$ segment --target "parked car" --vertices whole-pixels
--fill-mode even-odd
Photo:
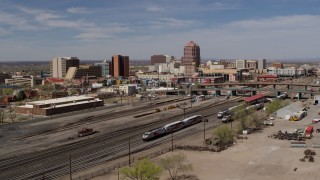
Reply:
[[[264,125],[269,126],[274,126],[274,125],[273,121],[269,120],[265,120],[263,123]]]
[[[320,119],[313,119],[312,122],[314,124],[319,123],[320,121]]]
[[[243,131],[243,135],[244,133],[246,135],[251,133],[253,131],[250,129],[244,129]]]
[[[320,133],[320,129],[316,129],[316,132],[319,133]]]
[[[227,109],[227,110],[222,111],[218,112],[217,117],[219,118],[223,118],[225,116],[230,114],[231,113],[230,110]]]
[[[222,118],[222,122],[226,123],[230,121],[231,121],[231,115],[227,115]]]

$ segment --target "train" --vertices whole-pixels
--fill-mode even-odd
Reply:
[[[142,135],[142,139],[145,141],[147,141],[155,139],[166,135],[180,130],[187,127],[191,126],[198,123],[202,121],[202,116],[200,115],[195,115],[184,119],[181,121],[177,121],[170,123],[158,128],[150,130],[146,132]]]

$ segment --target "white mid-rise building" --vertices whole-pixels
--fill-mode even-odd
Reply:
[[[246,65],[246,60],[236,60],[236,69],[246,69],[247,68]]]
[[[51,60],[50,67],[50,72],[52,77],[59,78],[63,78],[65,77],[67,72],[70,66],[71,67],[75,67],[79,68],[80,60],[76,57],[56,57]]]
[[[266,69],[266,59],[260,59],[256,62],[258,62],[258,70],[261,70]]]
[[[298,76],[297,71],[297,69],[296,68],[292,68],[280,69],[274,68],[276,69],[268,69],[268,74],[276,75],[281,76]]]
[[[124,85],[120,85],[119,88],[119,92],[124,94],[130,96],[136,93],[137,89],[137,85],[135,84],[122,84]]]

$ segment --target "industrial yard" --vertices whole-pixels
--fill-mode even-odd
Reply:
[[[318,168],[320,164],[320,148],[312,148],[312,145],[320,143],[320,133],[314,132],[312,138],[306,140],[307,148],[289,147],[292,141],[275,139],[268,137],[268,136],[281,130],[290,132],[296,129],[303,129],[309,125],[313,125],[315,129],[320,128],[320,124],[312,124],[312,119],[319,117],[318,112],[318,106],[311,106],[308,112],[308,116],[299,121],[291,121],[280,119],[273,120],[275,125],[264,128],[263,131],[254,133],[247,135],[248,139],[244,140],[238,140],[235,145],[221,152],[205,152],[178,150],[172,153],[184,153],[189,161],[193,166],[193,171],[189,173],[193,177],[203,180],[220,179],[242,179],[251,180],[260,179],[264,180],[271,179],[295,180],[304,179],[319,179],[318,174]],[[197,134],[199,135],[186,138],[180,141],[179,144],[184,145],[202,146],[202,142],[198,140],[202,138],[202,134]],[[300,161],[305,156],[303,152],[307,149],[315,150],[314,162]],[[93,178],[96,180],[108,179],[109,180],[115,180],[118,178],[117,170],[112,173],[101,177]],[[160,157],[161,158],[171,154],[170,152],[153,159],[156,163]],[[168,178],[168,174],[164,173],[160,179],[164,180]],[[92,169],[91,172],[93,172],[98,169]],[[90,174],[90,170],[85,173]]]

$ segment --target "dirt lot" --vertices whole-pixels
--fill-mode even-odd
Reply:
[[[201,180],[210,180],[214,179],[221,180],[267,180],[271,179],[294,180],[299,180],[304,179],[313,180],[320,179],[319,167],[320,163],[320,149],[311,148],[311,143],[320,143],[320,134],[314,132],[314,136],[311,140],[307,140],[308,147],[316,152],[316,155],[314,156],[315,162],[302,162],[298,160],[304,157],[304,150],[307,148],[290,148],[290,141],[269,138],[268,136],[277,131],[285,129],[287,130],[299,128],[304,128],[311,123],[311,119],[318,116],[316,111],[320,108],[316,106],[312,106],[308,112],[308,116],[301,121],[297,122],[292,122],[276,119],[275,122],[275,126],[266,128],[261,132],[248,135],[248,139],[246,140],[240,141],[234,146],[220,153],[207,152],[177,151],[173,153],[184,153],[187,157],[188,161],[192,164],[194,169],[191,173]],[[197,135],[184,140],[184,144],[193,145],[201,145],[202,134]],[[113,180],[118,180],[117,172],[105,176],[98,177],[94,180],[100,180],[104,179]],[[164,172],[160,180],[164,180],[168,178],[167,172]],[[320,128],[320,124],[316,124],[314,128]],[[171,155],[168,153],[162,156]],[[160,157],[155,159],[156,160],[162,157]],[[293,170],[297,167],[296,171]]]

